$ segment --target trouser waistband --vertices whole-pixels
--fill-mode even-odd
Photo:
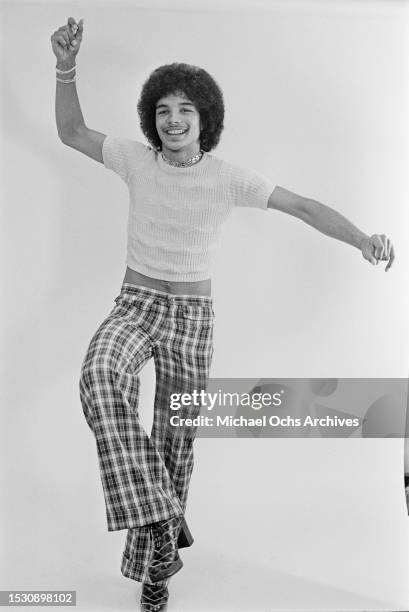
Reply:
[[[174,294],[147,287],[126,282],[123,282],[121,288],[120,296],[136,297],[155,298],[155,299],[178,304],[182,304],[213,305],[213,299],[211,296],[191,294]]]

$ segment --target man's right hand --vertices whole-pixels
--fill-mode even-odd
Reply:
[[[77,25],[75,18],[69,17],[66,25],[62,26],[54,32],[51,38],[52,49],[57,59],[57,67],[62,68],[69,68],[75,64],[75,58],[79,50],[82,41],[83,31],[83,19],[81,19]]]

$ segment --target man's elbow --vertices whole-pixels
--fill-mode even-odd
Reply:
[[[316,201],[310,198],[304,197],[302,202],[300,204],[300,218],[308,223],[313,217],[316,210]]]
[[[70,139],[68,134],[67,133],[62,131],[58,131],[58,136],[60,141],[64,144],[68,146],[69,146]]]
[[[62,127],[57,129],[58,136],[61,142],[66,145],[71,147],[75,147],[75,143],[79,140],[78,139],[81,135],[81,127],[73,128],[66,128]]]
[[[318,218],[322,215],[325,210],[325,206],[318,201],[310,198],[306,198],[303,206],[303,210],[304,220],[308,223],[314,222]]]
[[[61,142],[66,145],[71,147],[75,137],[72,131],[69,131],[61,129],[63,130],[58,130],[58,136]]]

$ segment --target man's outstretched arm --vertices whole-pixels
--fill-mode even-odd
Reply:
[[[315,200],[298,195],[277,185],[268,201],[268,208],[279,210],[302,220],[324,234],[347,243],[359,249],[364,257],[374,265],[381,261],[388,261],[385,271],[390,268],[395,257],[394,247],[389,239],[385,235],[374,234],[370,237],[360,230],[342,215],[335,210]]]

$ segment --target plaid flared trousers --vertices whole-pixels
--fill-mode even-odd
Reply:
[[[86,420],[95,437],[105,502],[108,531],[128,529],[121,564],[122,575],[142,582],[145,578],[153,544],[149,524],[184,514],[193,464],[193,445],[197,427],[180,424],[183,418],[194,418],[200,414],[199,402],[178,402],[181,393],[192,393],[206,388],[213,352],[213,331],[214,315],[212,298],[208,296],[171,294],[146,287],[123,283],[120,294],[115,300],[116,305],[91,338],[82,366],[79,386],[81,403]],[[138,409],[140,383],[139,372],[152,356],[155,364],[156,384],[152,430],[149,437],[140,423]],[[178,425],[172,425],[170,419],[175,414],[179,415]]]

